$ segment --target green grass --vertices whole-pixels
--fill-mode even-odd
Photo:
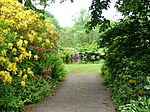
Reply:
[[[93,72],[100,73],[101,71],[102,62],[99,64],[66,64],[65,67],[68,74],[73,73],[84,73]]]

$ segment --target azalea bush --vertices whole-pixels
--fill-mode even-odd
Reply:
[[[8,112],[15,111],[19,111],[25,104],[32,103],[38,101],[44,97],[53,85],[57,85],[58,81],[64,78],[64,74],[63,67],[61,59],[57,56],[57,47],[56,41],[58,37],[52,29],[51,26],[51,22],[47,20],[42,20],[43,16],[42,14],[38,14],[31,10],[25,10],[24,6],[16,0],[1,0],[0,3],[0,89],[0,105],[1,111],[10,111]],[[50,62],[51,59],[51,65]]]

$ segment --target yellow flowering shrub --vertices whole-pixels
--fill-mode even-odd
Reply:
[[[38,14],[31,10],[25,10],[23,4],[21,4],[16,0],[0,0],[0,79],[4,84],[11,83],[15,77],[21,77],[22,79],[20,83],[23,86],[25,86],[25,81],[28,77],[33,76],[35,72],[37,72],[34,64],[33,63],[39,62],[43,60],[43,56],[45,57],[46,52],[47,53],[51,53],[56,45],[57,36],[55,36],[54,31],[52,31],[50,22],[46,20],[41,20],[42,14]]]

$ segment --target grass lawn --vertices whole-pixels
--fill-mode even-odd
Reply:
[[[68,74],[73,73],[84,73],[93,72],[100,73],[101,71],[101,67],[103,62],[102,62],[98,64],[67,64],[66,63],[65,68]]]

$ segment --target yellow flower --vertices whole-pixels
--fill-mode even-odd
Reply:
[[[35,60],[37,60],[38,59],[38,55],[34,55]]]
[[[32,70],[28,67],[27,70],[27,72]]]
[[[47,39],[45,40],[48,45],[50,43],[49,39]]]
[[[16,56],[17,49],[15,48],[12,49],[13,54],[15,54]]]
[[[33,71],[29,71],[28,74],[31,74],[29,75],[34,76]]]
[[[18,69],[16,66],[17,64],[16,63],[12,63],[12,73],[14,74],[18,74],[16,73]]]
[[[20,54],[19,58],[20,64],[24,58],[23,54]]]
[[[20,40],[17,42],[17,46],[18,48],[22,47],[23,41],[24,40]]]
[[[23,39],[23,36],[20,36],[21,39]]]
[[[22,25],[25,27],[27,27],[27,23],[24,21],[23,20]]]
[[[38,41],[40,41],[41,43],[42,39],[40,36],[38,39],[37,37]]]
[[[28,59],[30,59],[32,55],[30,50],[27,56],[30,58]]]
[[[25,86],[26,85],[25,81],[21,81],[21,86]]]
[[[35,36],[36,34],[37,33],[33,30],[32,29],[31,34]]]
[[[8,43],[8,48],[11,49],[12,49],[13,44],[12,43]]]
[[[4,41],[4,37],[0,37],[0,43],[3,43]]]
[[[22,71],[19,71],[18,76],[20,76],[24,73]]]
[[[4,77],[5,75],[5,71],[0,71],[0,76]]]
[[[28,41],[26,40],[24,40],[24,44],[27,45],[28,43]]]
[[[27,75],[26,73],[23,77],[23,80],[27,79]]]
[[[9,24],[12,28],[15,24],[15,22],[12,18],[9,22]]]
[[[19,62],[19,58],[17,57],[15,57],[15,61],[18,62]]]
[[[1,50],[2,56],[6,56],[6,52],[8,52],[6,50],[2,50],[2,52]]]
[[[9,72],[5,71],[5,75],[3,81],[3,82],[5,85],[7,81],[8,82],[11,83],[12,81],[12,77],[11,77]]]
[[[42,42],[42,48],[46,47],[45,46],[44,42],[43,44]]]
[[[0,61],[5,62],[6,62],[7,59],[3,58],[5,57],[0,57]]]
[[[7,62],[7,66],[8,64],[7,69],[8,71],[12,71],[13,67],[11,62]]]
[[[33,71],[31,71],[31,70],[28,66],[27,70],[28,74],[32,76],[34,76]]]
[[[26,50],[27,49],[22,47],[20,48],[21,52],[25,52]]]
[[[28,35],[29,39],[31,43],[32,43],[35,37],[33,35],[29,34]]]
[[[132,79],[127,82],[133,83],[137,83],[135,82],[137,81]]]

